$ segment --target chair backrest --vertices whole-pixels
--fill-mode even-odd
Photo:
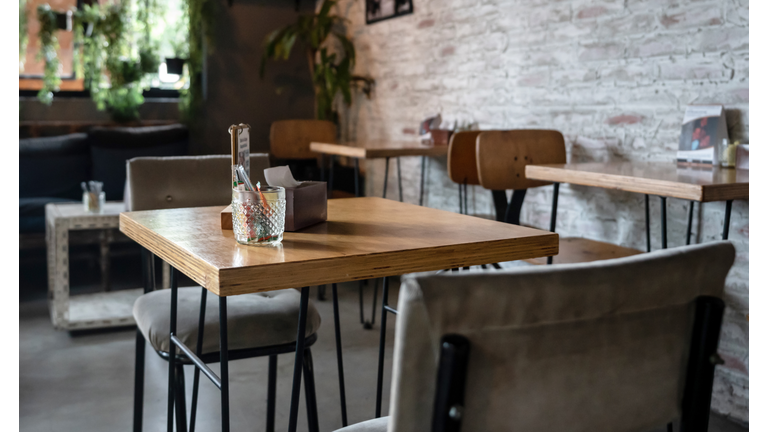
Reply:
[[[540,181],[528,180],[525,175],[525,166],[529,164],[551,164],[566,163],[565,141],[562,134],[554,130],[522,130],[485,131],[478,135],[476,149],[477,167],[479,182],[484,188],[494,190],[518,190],[547,185],[552,183]]]
[[[482,131],[461,131],[453,134],[450,139],[448,154],[448,171],[449,177],[453,182],[461,184],[476,185],[480,184],[478,175],[475,150],[477,137]]]
[[[127,163],[126,209],[132,211],[225,205],[231,203],[231,155],[210,155],[208,156],[151,157],[132,158]],[[254,183],[258,181],[265,183],[263,170],[269,167],[269,158],[267,154],[251,154],[250,167],[251,179]]]
[[[461,429],[467,431],[513,430],[528,431],[589,431],[642,432],[665,424],[681,414],[689,355],[693,342],[695,311],[702,298],[722,303],[724,282],[736,254],[730,242],[715,242],[672,249],[612,260],[478,273],[415,274],[404,277],[399,296],[390,409],[390,432],[431,431],[441,337],[448,334],[464,335],[470,342]],[[712,348],[704,360],[715,354],[719,324]]]
[[[284,159],[310,159],[317,158],[318,154],[309,150],[309,146],[311,142],[315,142],[336,143],[337,132],[335,124],[329,121],[319,120],[284,120],[272,122],[270,132],[270,152],[275,158]]]

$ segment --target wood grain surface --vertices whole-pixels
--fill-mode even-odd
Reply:
[[[235,242],[232,231],[220,229],[220,213],[224,206],[121,213],[119,230],[215,294],[223,296],[381,277],[401,274],[548,256],[558,254],[558,234],[379,198],[361,198],[328,200],[328,221],[297,232],[286,232],[280,246],[244,246]]]
[[[418,142],[406,141],[404,142],[379,140],[380,141],[349,142],[342,144],[336,144],[328,142],[319,142],[315,141],[310,144],[310,150],[318,153],[332,155],[352,157],[362,159],[368,159],[407,156],[440,156],[448,154],[448,146],[426,146]]]
[[[449,177],[453,182],[461,184],[476,185],[480,185],[476,160],[476,145],[477,137],[482,131],[462,131],[453,134],[450,140],[448,152],[448,171]]]
[[[615,163],[586,163],[539,165],[527,165],[526,170],[526,177],[533,179],[590,186],[704,202],[732,200],[749,200],[749,171],[723,168],[705,169],[682,168],[672,163],[617,162]]]
[[[580,263],[619,258],[635,255],[643,253],[642,251],[609,243],[582,238],[573,237],[565,238],[560,237],[559,252],[553,259],[553,264]],[[535,258],[524,260],[529,263],[539,265],[544,265],[548,262],[546,258]]]
[[[478,135],[476,147],[477,169],[480,183],[484,188],[494,190],[519,190],[548,185],[548,182],[536,181],[526,177],[525,170],[526,165],[537,163],[541,164],[566,163],[566,155],[564,139],[560,132],[553,130],[520,129],[504,131],[485,131]]]
[[[310,150],[309,146],[312,141],[318,141],[335,142],[337,133],[335,124],[329,121],[319,120],[283,120],[272,122],[270,130],[270,152],[274,157],[282,159],[311,159],[318,156]]]

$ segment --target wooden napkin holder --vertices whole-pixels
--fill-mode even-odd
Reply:
[[[285,188],[286,206],[285,231],[292,232],[327,220],[327,182],[305,181],[295,188]],[[221,228],[224,230],[232,230],[232,210],[231,205],[225,208],[221,213]]]

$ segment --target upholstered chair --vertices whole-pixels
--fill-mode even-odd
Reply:
[[[149,157],[135,158],[127,162],[127,208],[132,211],[209,206],[227,206],[231,201],[231,160],[229,155],[178,157]],[[269,357],[268,393],[266,431],[274,431],[277,355],[295,351],[297,321],[300,305],[300,294],[295,288],[268,292],[233,296],[229,298],[227,317],[229,360],[265,356]],[[144,293],[135,303],[133,312],[137,325],[135,390],[134,397],[134,431],[141,431],[142,424],[145,339],[164,360],[169,358],[169,347],[171,290],[163,289]],[[178,288],[177,325],[176,336],[189,347],[197,350],[197,355],[206,363],[219,362],[219,310],[216,302],[206,302],[207,289],[199,287]],[[316,340],[321,318],[311,301],[308,308],[304,370],[309,422],[311,430],[317,430],[317,414],[311,353],[309,348]],[[190,358],[178,352],[175,373],[175,398],[177,430],[187,430],[183,364],[191,364]],[[263,169],[269,167],[268,154],[251,154],[251,180],[264,182]],[[189,431],[194,432],[200,368],[195,368]],[[145,276],[145,291],[154,284],[154,271]],[[154,258],[145,250],[142,259],[149,262],[145,267],[153,268]],[[204,309],[204,318],[199,314]],[[203,330],[200,339],[199,327]]]
[[[389,416],[346,427],[343,432],[499,431],[585,431],[646,432],[680,418],[681,431],[706,431],[722,316],[724,282],[736,254],[730,242],[714,242],[610,260],[578,264],[523,267],[504,271],[405,275],[399,297]]]

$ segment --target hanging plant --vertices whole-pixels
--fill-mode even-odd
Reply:
[[[26,53],[28,42],[28,30],[26,6],[26,0],[19,0],[19,73],[21,74],[24,70],[24,65],[26,58]]]
[[[214,26],[216,14],[215,4],[213,0],[185,0],[182,21],[188,23],[187,31],[188,35],[186,39],[181,39],[188,41],[187,71],[189,76],[189,87],[180,91],[179,109],[185,121],[191,122],[197,114],[202,104],[203,96],[203,79],[202,75],[204,56],[211,52],[214,45]],[[175,55],[181,55],[178,51]]]
[[[346,21],[341,16],[330,14],[330,10],[338,0],[324,0],[318,13],[310,15],[301,15],[296,23],[276,30],[267,36],[264,42],[264,52],[261,63],[260,74],[263,79],[267,60],[287,60],[298,40],[306,51],[310,75],[312,79],[315,95],[315,106],[316,118],[320,120],[330,120],[338,124],[338,113],[334,106],[334,101],[339,92],[346,105],[352,104],[351,91],[353,86],[359,86],[369,98],[375,81],[369,77],[359,76],[352,73],[355,63],[355,49],[353,43],[338,29]],[[341,56],[328,50],[332,37],[339,43]]]
[[[37,10],[38,20],[40,24],[40,29],[38,34],[40,46],[37,56],[37,60],[44,60],[43,80],[43,85],[41,89],[38,93],[38,99],[46,105],[50,105],[53,99],[53,92],[58,91],[61,80],[59,76],[60,63],[58,59],[57,53],[59,46],[58,40],[55,33],[58,29],[57,24],[57,14],[52,10],[48,4],[38,6]]]

